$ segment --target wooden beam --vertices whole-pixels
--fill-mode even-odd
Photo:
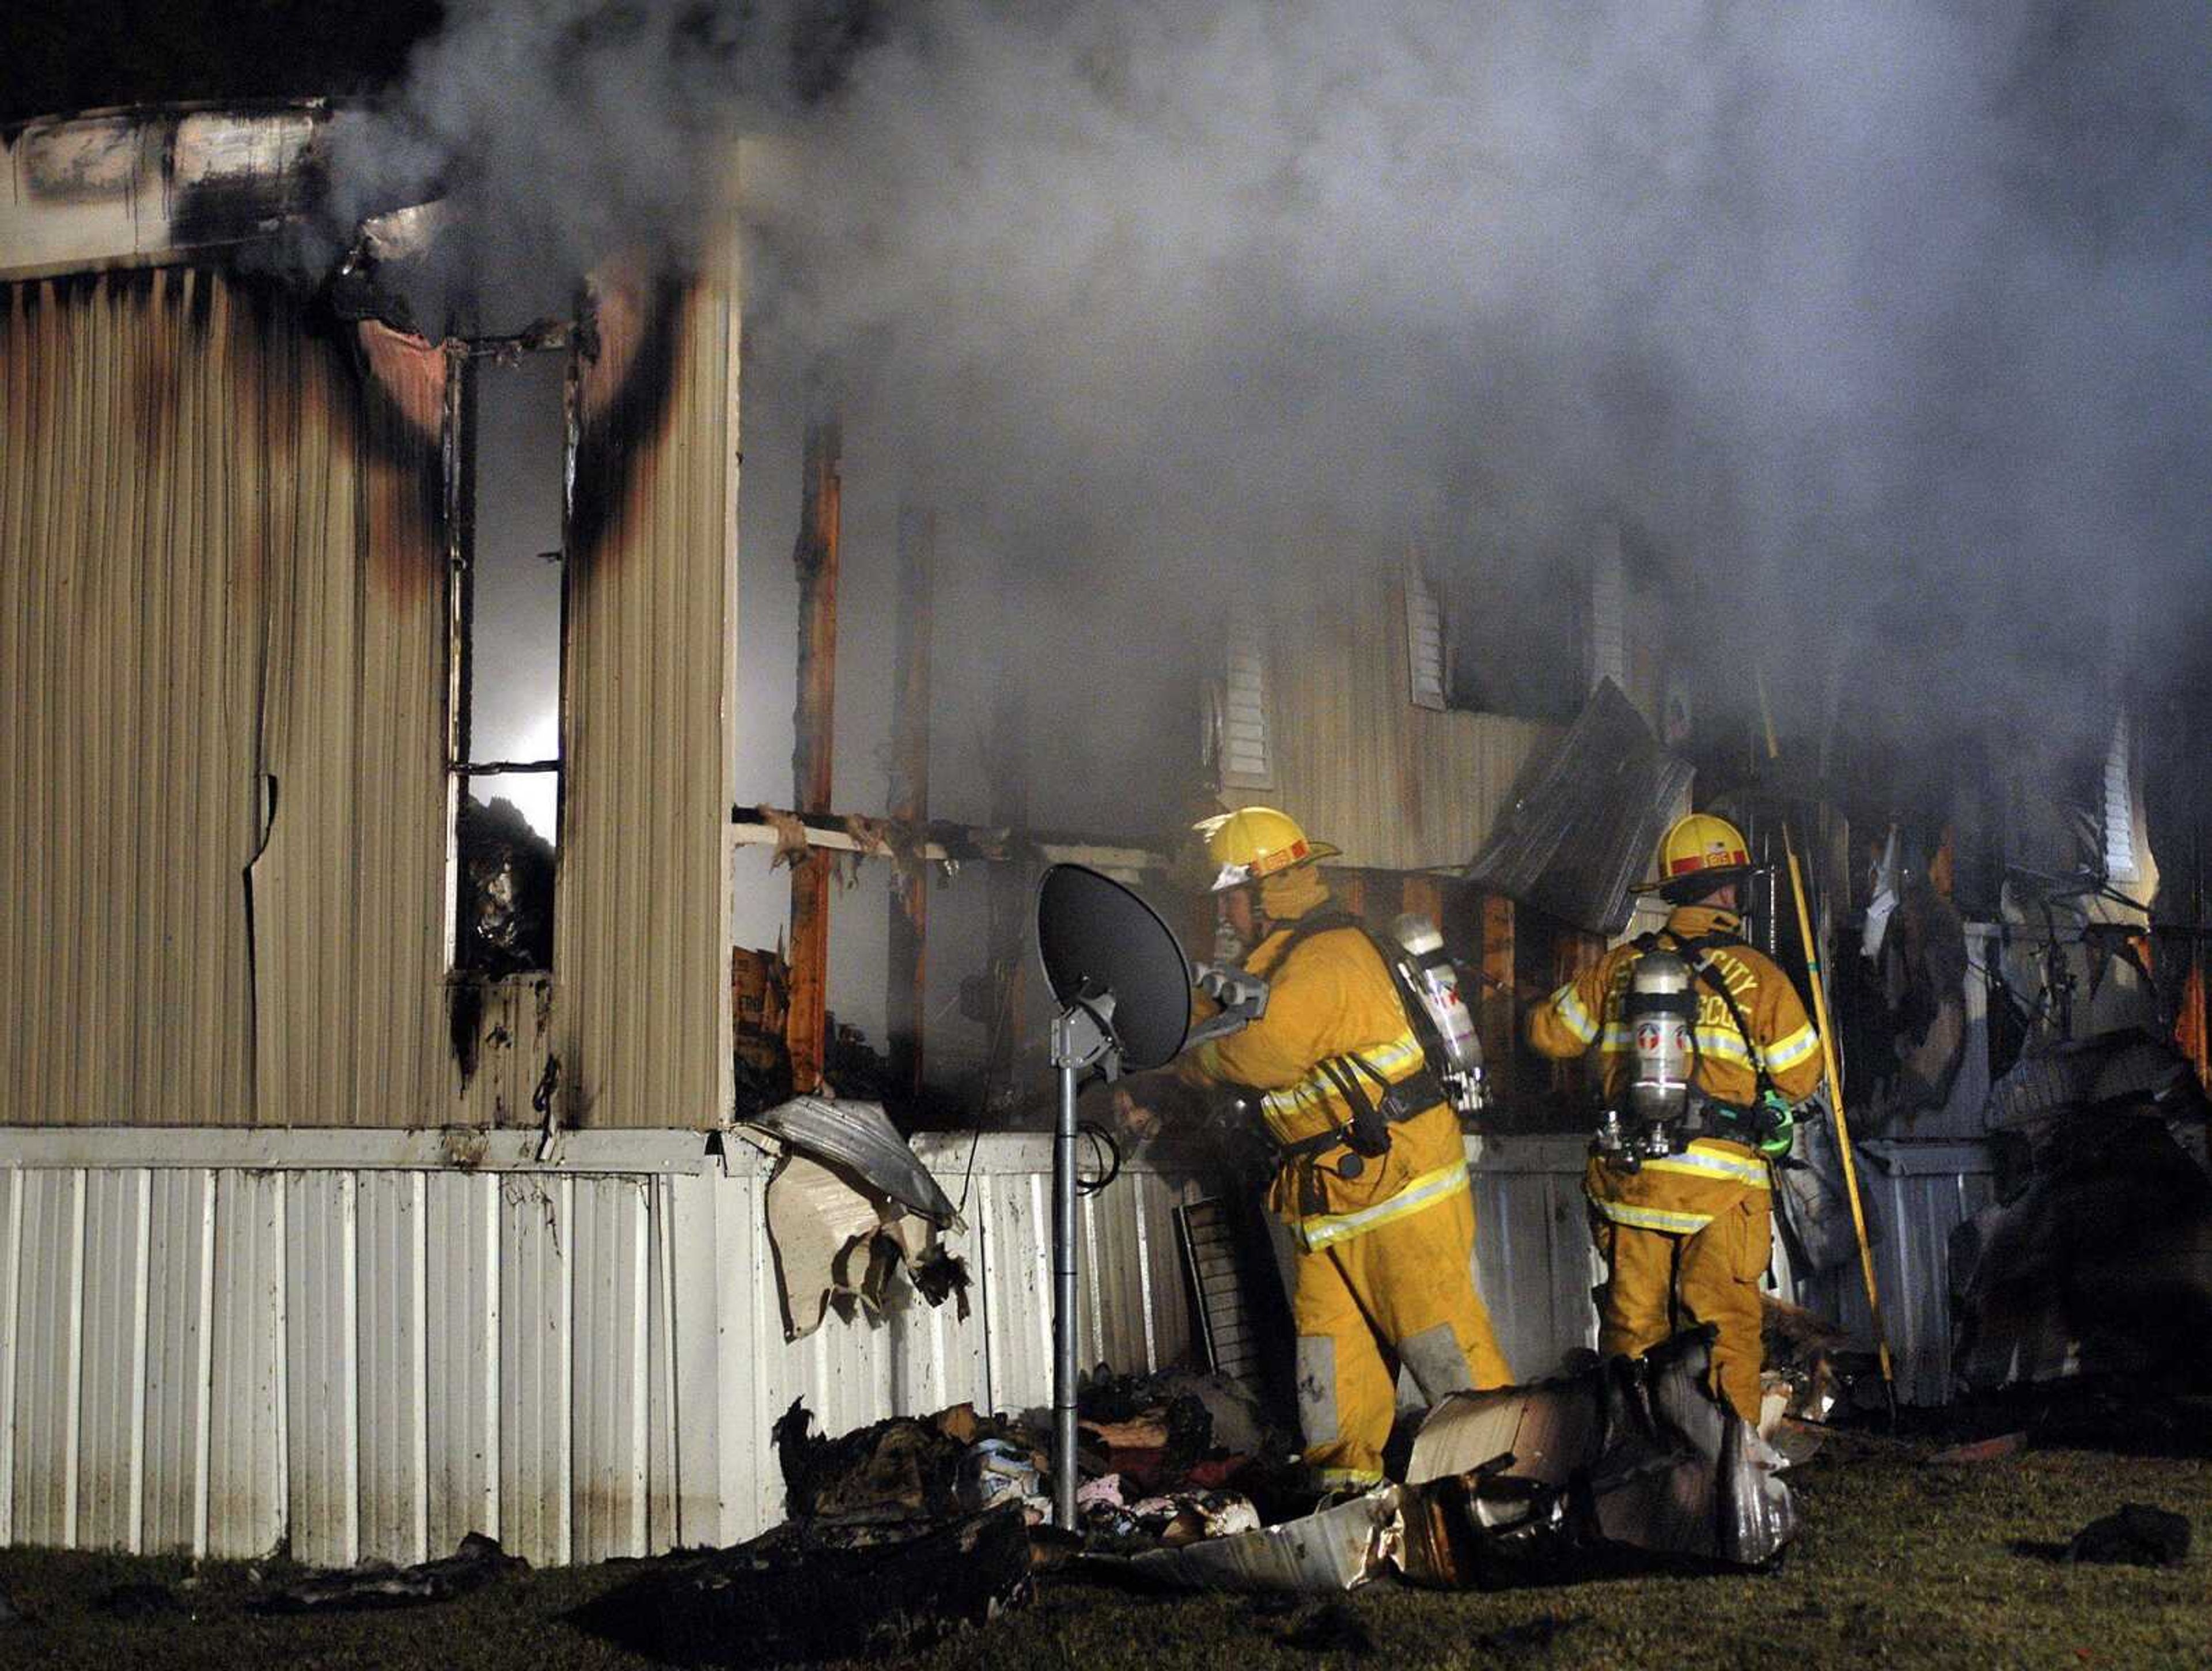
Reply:
[[[1443,881],[1436,876],[1410,873],[1404,880],[1401,893],[1401,912],[1424,916],[1442,932],[1444,922],[1444,892]]]
[[[801,517],[793,557],[799,588],[793,765],[793,796],[801,813],[827,813],[831,800],[840,532],[842,445],[840,426],[835,417],[810,420],[805,436]],[[826,1046],[826,985],[832,860],[824,851],[811,851],[793,867],[790,958],[792,991],[786,1034],[794,1090],[811,1091],[820,1084]]]
[[[1479,1027],[1485,1047],[1486,1070],[1492,1097],[1501,1101],[1511,1093],[1515,1078],[1515,1058],[1518,1046],[1515,967],[1515,912],[1512,900],[1502,894],[1486,894],[1482,900],[1481,967],[1485,977],[1479,1007]]]
[[[902,507],[897,524],[898,603],[896,619],[892,771],[888,808],[891,818],[909,827],[927,825],[929,777],[933,581],[936,532],[934,512],[910,505]],[[916,855],[898,857],[890,900],[886,1007],[888,1044],[892,1083],[906,1096],[918,1100],[923,1087],[927,886],[926,860]]]
[[[1168,856],[1148,849],[1114,845],[1076,833],[989,829],[939,820],[915,827],[892,820],[868,820],[864,827],[882,836],[880,842],[854,834],[845,814],[802,814],[782,809],[735,808],[730,841],[738,846],[775,846],[784,838],[776,823],[762,814],[797,822],[805,845],[815,850],[895,858],[898,841],[908,840],[915,857],[927,863],[1044,865],[1060,863],[1080,863],[1108,874],[1130,875],[1169,869]]]

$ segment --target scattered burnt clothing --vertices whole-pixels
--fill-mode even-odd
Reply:
[[[868,1539],[793,1522],[730,1550],[663,1563],[573,1616],[580,1627],[633,1650],[682,1664],[732,1663],[763,1665],[848,1657],[894,1665],[945,1637],[979,1626],[1031,1600],[1034,1591],[1029,1533],[1021,1506],[1011,1503],[915,1534]]]
[[[462,1538],[452,1556],[402,1569],[374,1560],[350,1569],[317,1573],[259,1601],[253,1610],[270,1613],[326,1613],[387,1609],[428,1605],[473,1591],[501,1576],[529,1570],[527,1561],[505,1554],[497,1540],[471,1531]]]
[[[552,961],[555,857],[553,845],[536,832],[512,802],[501,797],[484,804],[464,795],[457,820],[457,839],[460,863],[455,959],[458,968],[493,979],[550,968]]]
[[[793,1519],[854,1523],[945,1521],[957,1513],[954,1488],[966,1445],[941,1422],[897,1417],[831,1438],[813,1432],[814,1417],[798,1399],[770,1430],[786,1486],[787,1514]]]

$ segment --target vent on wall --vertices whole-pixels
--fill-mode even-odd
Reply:
[[[1228,624],[1224,676],[1219,708],[1216,719],[1216,759],[1223,788],[1265,790],[1273,788],[1267,669],[1257,623],[1244,610],[1233,613]]]
[[[1447,655],[1442,613],[1435,587],[1418,568],[1409,568],[1404,582],[1411,703],[1417,707],[1441,710],[1449,706]]]
[[[2133,884],[2142,880],[2138,862],[2132,741],[2129,714],[2124,708],[2117,717],[2103,771],[2103,819],[2104,867],[2108,881]]]
[[[1589,634],[1589,686],[1594,690],[1607,679],[1625,690],[1628,688],[1626,637],[1626,575],[1619,527],[1608,524],[1601,534],[1591,565]]]

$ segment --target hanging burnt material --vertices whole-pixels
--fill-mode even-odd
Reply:
[[[1589,933],[1611,937],[1626,924],[1631,910],[1630,887],[1644,873],[1663,826],[1689,787],[1693,768],[1661,747],[1636,709],[1616,685],[1601,680],[1559,747],[1526,767],[1490,839],[1468,867],[1468,878],[1486,888],[1558,917]]]
[[[457,838],[462,879],[454,963],[459,971],[493,979],[551,967],[553,945],[554,850],[510,801],[499,797],[487,803],[463,796],[457,820]]]

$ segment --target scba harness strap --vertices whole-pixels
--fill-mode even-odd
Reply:
[[[1395,1082],[1361,1054],[1350,1052],[1318,1061],[1315,1068],[1351,1111],[1350,1118],[1335,1128],[1277,1146],[1279,1162],[1309,1160],[1339,1148],[1348,1148],[1353,1156],[1374,1160],[1387,1155],[1392,1143],[1389,1126],[1412,1119],[1446,1099],[1446,1089],[1428,1064]],[[1302,944],[1319,934],[1341,929],[1354,929],[1364,937],[1381,960],[1427,1058],[1432,1061],[1425,1011],[1408,1001],[1393,956],[1361,919],[1346,911],[1313,913],[1293,924],[1270,973],[1281,971]],[[1346,1179],[1357,1177],[1362,1168],[1348,1162],[1337,1169]],[[1379,1095],[1370,1095],[1363,1080],[1371,1081]]]
[[[1705,1094],[1704,1101],[1713,1112],[1716,1135],[1757,1146],[1774,1127],[1774,1118],[1768,1111],[1769,1100],[1782,1101],[1761,1047],[1734,994],[1715,968],[1710,952],[1717,948],[1746,944],[1739,937],[1718,932],[1685,938],[1663,927],[1656,932],[1640,936],[1633,942],[1642,953],[1661,948],[1662,936],[1668,948],[1682,954],[1692,971],[1693,978],[1719,997],[1744,1046],[1754,1077],[1756,1092],[1753,1104],[1747,1108]]]

